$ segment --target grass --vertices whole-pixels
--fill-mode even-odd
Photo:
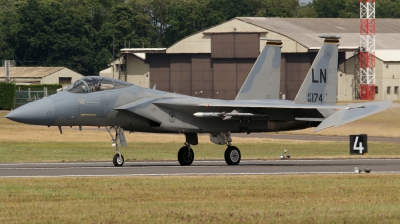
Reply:
[[[292,175],[276,176],[170,177],[59,178],[0,179],[0,222],[5,223],[397,223],[400,219],[399,209],[400,205],[400,175],[396,174],[385,175],[373,174],[352,174],[348,175],[306,175],[296,176]]]
[[[2,142],[0,146],[0,162],[4,163],[15,162],[60,162],[83,161],[110,161],[115,152],[109,143],[75,142],[38,142],[34,143],[24,142],[19,143],[11,142]],[[360,158],[361,156],[353,155],[349,155],[349,142],[297,142],[289,143],[281,141],[265,142],[258,143],[240,143],[235,145],[241,149],[242,159],[278,159],[285,148],[293,159],[341,158]],[[181,143],[171,143],[165,144],[159,143],[135,142],[128,145],[130,146],[121,149],[126,161],[176,160],[178,149],[184,145]],[[400,148],[398,143],[388,143],[370,142],[368,145],[369,153],[361,158],[400,158]],[[205,143],[194,147],[195,159],[200,160],[215,159],[222,160],[226,146],[219,146],[209,143]]]

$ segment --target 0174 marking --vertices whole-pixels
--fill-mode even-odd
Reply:
[[[308,102],[316,102],[318,101],[322,103],[323,99],[322,92],[321,94],[319,93],[308,93],[307,100],[308,98]]]

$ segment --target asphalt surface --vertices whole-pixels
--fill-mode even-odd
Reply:
[[[106,176],[181,176],[204,175],[272,175],[295,174],[326,174],[355,173],[355,167],[358,167],[363,172],[366,167],[370,167],[371,173],[400,173],[400,159],[346,159],[324,160],[294,160],[289,159],[285,160],[242,160],[239,166],[230,166],[226,165],[225,161],[196,161],[190,166],[180,166],[177,161],[141,162],[126,162],[123,167],[114,167],[111,162],[88,162],[66,163],[26,163],[0,164],[0,178],[11,177],[83,177]]]

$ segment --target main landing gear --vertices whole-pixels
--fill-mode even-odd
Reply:
[[[237,147],[233,146],[228,146],[228,147],[225,152],[225,160],[228,165],[237,165],[239,164],[241,159],[241,155],[240,151]]]
[[[210,133],[210,141],[216,144],[221,145],[226,145],[228,146],[224,154],[225,160],[228,165],[238,165],[240,162],[241,158],[241,154],[239,149],[231,144],[232,142],[231,135],[230,131],[226,133]]]
[[[121,127],[117,127],[111,126],[113,127],[106,127],[106,128],[112,139],[111,142],[112,142],[112,146],[116,148],[116,153],[113,158],[113,162],[114,166],[119,167],[123,166],[124,162],[124,158],[120,152],[119,151],[119,145],[121,145],[123,147],[127,146],[125,137],[123,129]],[[114,128],[115,132],[115,139],[111,132]]]
[[[236,147],[231,145],[232,140],[230,132],[226,133],[214,133],[210,134],[210,139],[213,143],[217,144],[222,145],[226,144],[228,146],[224,154],[225,160],[228,165],[238,165],[241,159],[241,155],[240,150]],[[185,133],[186,139],[185,146],[181,147],[178,153],[178,160],[181,166],[189,166],[193,163],[194,159],[194,153],[190,145],[198,145],[198,139],[196,133]]]
[[[241,155],[240,150],[236,147],[231,145],[232,141],[230,132],[226,132],[228,133],[221,133],[225,140],[225,144],[228,146],[224,154],[225,160],[228,165],[237,165],[239,164],[241,159]]]

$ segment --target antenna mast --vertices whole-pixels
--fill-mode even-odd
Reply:
[[[375,0],[360,0],[360,52],[359,56],[360,66],[360,100],[375,100],[375,32],[376,34],[375,25]]]

